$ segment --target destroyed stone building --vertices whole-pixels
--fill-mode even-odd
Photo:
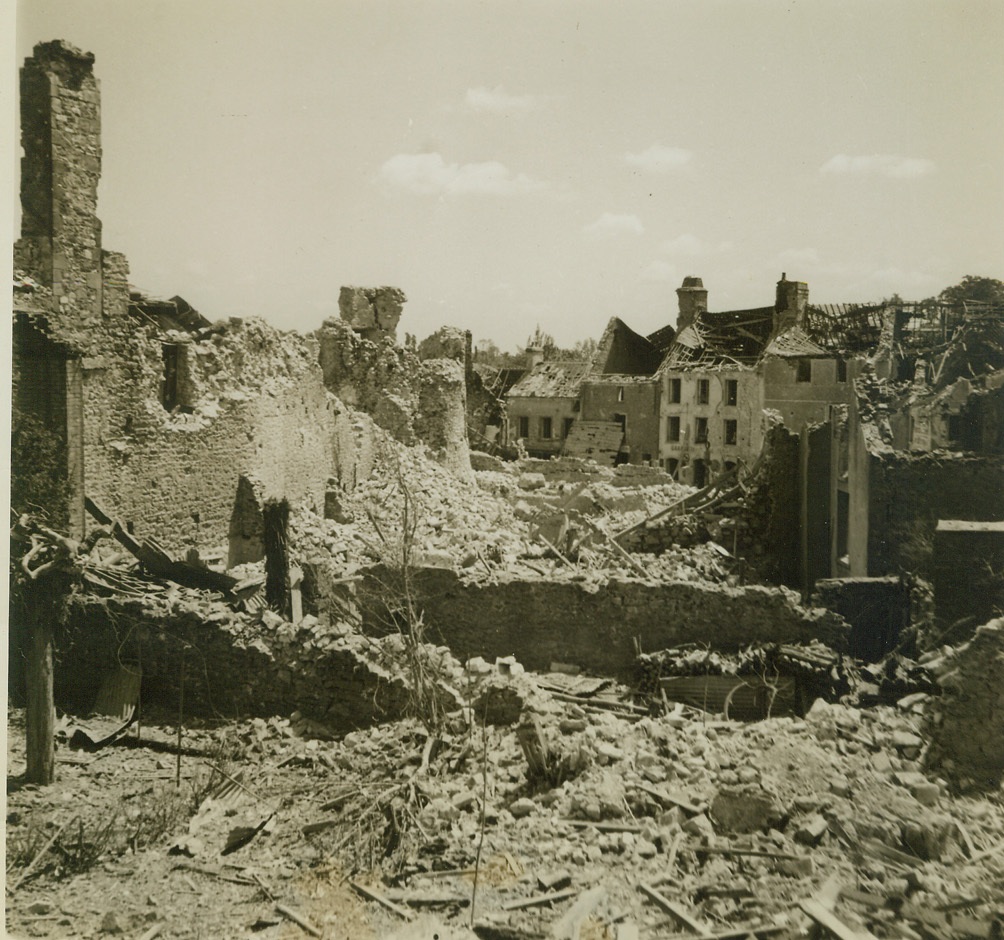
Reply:
[[[12,531],[15,585],[55,570],[66,576],[55,670],[59,772],[51,787],[21,786],[33,745],[19,708],[9,724],[8,929],[33,935],[310,936],[669,937],[682,925],[694,936],[968,938],[1001,935],[1004,701],[1001,692],[1004,583],[1001,310],[950,305],[809,305],[807,284],[780,278],[773,307],[710,313],[702,280],[689,276],[678,292],[680,322],[643,337],[612,317],[591,362],[533,362],[525,374],[483,381],[471,358],[471,332],[446,327],[422,342],[395,343],[406,295],[395,287],[343,287],[336,316],[308,335],[280,331],[259,319],[212,321],[179,296],[159,300],[130,287],[126,257],[104,249],[96,202],[101,163],[100,104],[92,57],[59,40],[38,45],[22,71],[23,221],[14,274],[14,417],[52,434],[68,505],[23,506]],[[469,449],[505,420],[500,398],[508,397],[509,440],[522,439],[531,456],[507,462]],[[34,622],[11,608],[12,701]]]
[[[97,188],[101,170],[100,103],[92,56],[59,41],[39,45],[22,70],[23,170],[22,174],[23,234],[15,247],[14,406],[17,411],[41,415],[65,443],[66,474],[71,483],[70,530],[79,535],[85,530],[84,495],[114,507],[130,531],[157,539],[170,551],[195,551],[205,560],[246,561],[261,557],[262,508],[272,501],[323,507],[328,487],[349,488],[368,475],[372,460],[374,422],[407,443],[425,440],[454,470],[468,468],[462,368],[451,362],[420,363],[414,356],[383,341],[394,337],[405,294],[395,288],[344,288],[339,301],[343,321],[331,320],[312,337],[281,332],[259,320],[208,322],[179,298],[159,302],[129,289],[127,259],[103,247],[97,209]]]
[[[774,413],[794,432],[827,417],[829,405],[847,405],[862,354],[878,343],[878,335],[860,327],[874,308],[861,305],[811,307],[808,302],[808,285],[781,277],[773,307],[715,313],[707,309],[708,292],[701,278],[688,276],[677,290],[679,308],[676,327],[668,326],[644,338],[617,318],[610,320],[588,372],[563,365],[560,390],[544,379],[558,364],[534,363],[528,376],[507,395],[516,422],[509,425],[509,439],[525,437],[538,446],[537,429],[562,427],[562,434],[550,434],[544,452],[596,457],[606,463],[628,462],[664,467],[674,478],[700,486],[741,463],[751,465],[762,449],[765,429],[764,410]],[[533,405],[523,400],[528,388],[533,388]]]

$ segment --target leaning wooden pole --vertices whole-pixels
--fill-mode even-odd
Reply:
[[[48,786],[54,779],[55,753],[55,711],[53,689],[53,625],[42,609],[31,613],[29,649],[26,666],[26,743],[27,759],[26,782]]]

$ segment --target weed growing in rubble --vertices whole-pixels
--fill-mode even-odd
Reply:
[[[396,486],[400,499],[400,529],[395,532],[386,532],[371,511],[367,512],[379,540],[375,550],[385,574],[378,580],[379,590],[371,605],[387,627],[397,632],[401,636],[405,670],[408,675],[409,698],[407,711],[422,722],[430,734],[438,734],[444,724],[446,711],[439,685],[440,680],[439,669],[427,643],[427,627],[420,605],[420,595],[416,582],[417,535],[421,521],[415,498],[399,466]]]
[[[190,815],[188,797],[171,786],[152,790],[134,805],[109,809],[95,819],[87,820],[79,816],[73,818],[53,837],[44,826],[31,819],[25,827],[8,826],[7,855],[7,876],[15,883],[30,873],[31,878],[43,874],[63,878],[87,872],[103,860],[138,850],[156,843],[177,829]]]

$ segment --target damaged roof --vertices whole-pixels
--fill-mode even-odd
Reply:
[[[574,398],[578,396],[583,378],[589,373],[591,363],[583,361],[555,361],[539,362],[511,387],[508,393],[509,397],[557,397]]]
[[[600,374],[653,375],[659,367],[662,357],[661,349],[648,339],[632,330],[619,317],[611,317],[599,343],[592,364],[592,372]]]
[[[773,306],[718,313],[701,311],[692,323],[679,333],[665,360],[665,366],[673,367],[699,363],[705,365],[729,362],[752,365],[760,358],[773,330],[775,312]]]
[[[211,322],[204,317],[179,295],[166,300],[152,298],[135,291],[131,291],[129,307],[130,313],[157,324],[161,329],[183,331],[193,333],[211,326]]]

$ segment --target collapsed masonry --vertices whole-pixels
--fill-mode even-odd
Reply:
[[[58,434],[71,495],[68,528],[79,537],[88,527],[85,500],[106,507],[125,532],[158,556],[184,555],[193,567],[231,568],[232,596],[207,598],[160,581],[101,544],[84,561],[86,590],[75,601],[72,633],[61,653],[79,668],[60,672],[61,695],[84,704],[93,700],[103,676],[125,665],[142,671],[145,701],[170,703],[180,694],[188,656],[199,665],[187,673],[188,702],[208,714],[273,714],[292,705],[341,729],[402,710],[408,693],[389,665],[403,624],[387,590],[388,571],[405,571],[430,637],[462,656],[517,657],[533,669],[571,661],[594,671],[628,677],[637,652],[696,642],[734,650],[753,642],[795,644],[821,639],[838,650],[862,641],[837,613],[804,606],[793,592],[746,584],[721,526],[692,539],[676,515],[660,530],[653,521],[670,506],[720,510],[735,491],[721,490],[707,503],[687,503],[694,494],[658,469],[636,466],[601,469],[586,461],[528,462],[517,468],[472,471],[466,433],[470,335],[446,331],[413,350],[392,344],[405,295],[393,288],[346,288],[339,299],[341,312],[308,337],[279,331],[256,319],[209,322],[182,299],[158,300],[129,289],[126,258],[103,249],[95,210],[100,158],[98,98],[91,57],[58,42],[40,45],[24,68],[24,234],[16,250],[14,402],[18,413],[36,415]],[[273,520],[288,516],[280,534],[289,599],[281,615],[268,611],[268,571],[262,571]],[[873,652],[884,655],[899,637],[893,630]],[[659,545],[633,543],[623,524]],[[642,563],[631,552],[639,548],[658,552]]]
[[[15,248],[14,403],[16,413],[36,415],[61,438],[63,471],[71,487],[68,527],[78,536],[85,530],[84,495],[112,506],[128,527],[177,553],[196,553],[205,560],[235,563],[261,558],[262,512],[269,502],[307,503],[321,511],[329,488],[349,490],[371,473],[378,425],[408,445],[423,442],[455,473],[469,472],[464,416],[464,381],[461,369],[453,362],[422,361],[391,343],[405,298],[401,290],[345,288],[339,298],[342,320],[329,320],[312,336],[281,332],[257,319],[209,322],[178,297],[162,302],[129,289],[126,258],[104,249],[96,207],[101,162],[99,93],[91,56],[59,41],[40,44],[22,69],[23,233]]]

